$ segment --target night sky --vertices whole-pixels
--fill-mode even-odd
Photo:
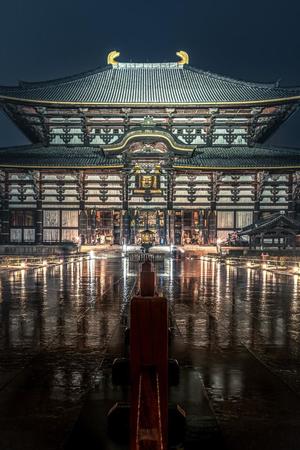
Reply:
[[[15,85],[19,80],[34,81],[51,79],[78,73],[101,66],[105,66],[107,53],[114,49],[120,50],[120,62],[158,62],[177,61],[176,51],[183,50],[189,52],[191,65],[200,69],[251,81],[273,81],[281,79],[281,84],[287,86],[300,85],[300,35],[299,30],[300,0],[287,0],[283,2],[267,0],[159,0],[130,0],[3,0],[1,4],[0,48],[0,85]],[[297,112],[274,135],[269,142],[273,144],[300,147],[300,112]],[[0,112],[0,146],[18,145],[28,142],[9,119]]]

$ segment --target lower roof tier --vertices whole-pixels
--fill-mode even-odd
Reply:
[[[245,146],[223,147],[214,146],[212,147],[202,147],[195,150],[192,156],[183,158],[179,157],[175,158],[172,166],[176,169],[253,169],[300,169],[300,149],[274,147],[268,146],[257,146],[249,147]],[[99,147],[85,146],[57,146],[27,145],[23,146],[0,148],[0,167],[5,168],[26,168],[35,169],[40,168],[49,169],[53,168],[64,169],[72,168],[77,169],[108,168],[106,169],[121,168],[125,165],[121,158],[111,157],[104,156],[103,152]]]
[[[233,146],[229,147],[223,146],[199,147],[194,152],[192,157],[188,158],[180,158],[173,166],[199,168],[203,167],[208,168],[233,169],[249,169],[253,168],[272,169],[290,168],[292,169],[300,167],[300,149],[268,146],[254,145],[256,146]]]

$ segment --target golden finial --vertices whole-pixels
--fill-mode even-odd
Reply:
[[[120,52],[119,52],[115,50],[113,51],[112,51],[108,54],[107,59],[107,64],[115,65],[119,63],[116,61],[116,57],[117,59],[120,55]]]
[[[188,64],[189,64],[189,57],[188,53],[182,50],[177,52],[176,51],[176,55],[182,59],[179,62],[178,60],[178,64],[183,64],[181,65]]]

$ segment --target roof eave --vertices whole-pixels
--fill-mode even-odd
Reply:
[[[256,100],[247,100],[227,102],[222,101],[214,102],[172,102],[174,103],[166,102],[116,102],[78,102],[58,100],[47,100],[8,96],[0,94],[0,102],[10,101],[17,103],[24,103],[46,105],[76,106],[95,107],[93,106],[112,107],[202,107],[213,107],[224,106],[228,107],[241,106],[252,106],[283,103],[300,103],[300,95],[284,97]]]
[[[201,165],[197,166],[185,165],[174,165],[173,168],[179,170],[186,169],[193,170],[191,169],[198,170],[253,170],[267,170],[265,169],[272,170],[291,170],[295,169],[300,168],[300,163],[299,165],[275,166],[263,165],[265,166],[254,166],[256,165],[250,166],[207,166]]]
[[[34,164],[36,165],[31,164],[27,165],[13,164],[0,164],[1,169],[2,168],[11,169],[46,169],[44,170],[51,169],[56,169],[56,170],[60,169],[64,170],[69,169],[103,169],[109,169],[124,168],[123,164],[113,165],[58,165],[42,165]]]

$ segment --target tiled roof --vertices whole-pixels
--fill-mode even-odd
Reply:
[[[219,147],[216,146],[199,148],[194,152],[193,156],[184,158],[177,157],[173,166],[180,168],[222,168],[226,169],[235,168],[283,168],[287,167],[292,168],[300,167],[300,149],[295,149],[272,147],[259,146],[251,147]],[[115,157],[105,157],[102,151],[99,147],[86,146],[68,146],[54,145],[47,147],[38,144],[15,147],[0,148],[0,167],[32,167],[99,167],[122,166],[123,164],[121,160]]]
[[[177,166],[195,167],[232,168],[269,168],[300,167],[300,149],[286,148],[266,146],[256,146],[250,147],[244,146],[220,147],[215,146],[199,148],[195,151],[192,157],[188,158],[178,158],[175,164]]]
[[[257,234],[264,230],[269,229],[275,228],[277,224],[283,224],[288,227],[292,229],[300,230],[300,223],[297,221],[289,217],[285,214],[279,213],[272,214],[265,219],[256,222],[241,229],[238,233],[240,236],[247,235]]]
[[[280,87],[275,84],[264,84],[241,81],[199,70],[186,65],[180,65],[176,63],[146,64],[139,64],[121,63],[114,66],[110,66],[75,76],[51,81],[30,83],[22,82],[18,86],[12,87],[0,86],[0,100],[6,98],[21,99],[27,101],[68,103],[107,104],[169,104],[211,104],[226,103],[255,102],[289,98],[298,101],[300,97],[300,88],[288,88]]]
[[[28,167],[32,168],[39,167],[56,167],[60,168],[69,167],[85,167],[122,166],[122,162],[116,158],[111,158],[105,157],[100,149],[95,147],[85,147],[83,146],[75,147],[53,146],[45,147],[41,145],[27,145],[25,146],[12,147],[4,148],[0,148],[0,167]]]

